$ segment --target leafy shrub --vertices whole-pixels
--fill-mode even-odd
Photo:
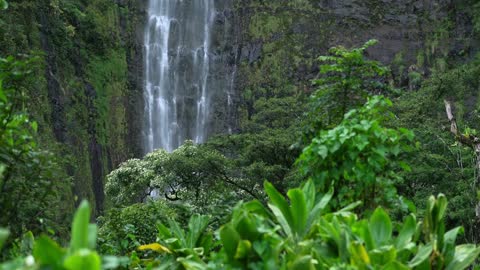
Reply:
[[[414,137],[413,133],[405,129],[393,129],[384,127],[383,122],[388,119],[385,115],[389,115],[387,108],[391,106],[391,101],[380,96],[375,96],[368,101],[365,106],[357,110],[353,110],[346,114],[344,120],[336,127],[330,130],[321,131],[304,150],[297,162],[302,172],[314,180],[320,192],[325,193],[329,188],[334,187],[337,193],[332,205],[336,210],[358,200],[363,200],[365,209],[374,209],[379,205],[393,206],[397,198],[394,183],[402,181],[397,172],[400,166],[409,170],[407,165],[402,162],[400,154],[410,150],[410,144]]]
[[[146,203],[135,204],[124,208],[114,208],[108,211],[105,216],[99,218],[99,247],[101,252],[108,254],[125,254],[139,245],[149,243],[155,241],[155,235],[151,233],[156,230],[156,226],[157,222],[165,222],[171,219],[181,219],[183,217],[179,215],[180,211],[164,201],[160,200],[158,201],[149,201]]]

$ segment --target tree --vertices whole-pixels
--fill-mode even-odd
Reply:
[[[384,81],[389,69],[383,66],[378,61],[367,60],[365,56],[367,49],[378,42],[375,40],[369,40],[361,48],[347,49],[343,47],[333,47],[330,51],[330,55],[325,56],[321,56],[317,59],[322,63],[320,66],[319,78],[312,82],[319,88],[312,94],[310,106],[304,125],[304,134],[303,143],[308,144],[318,130],[333,127],[344,119],[344,115],[350,110],[363,105],[370,95],[385,93],[389,87]]]
[[[196,145],[190,140],[171,153],[161,150],[154,151],[141,160],[136,159],[127,161],[107,176],[106,192],[112,202],[117,206],[125,206],[144,201],[149,196],[153,196],[157,193],[161,194],[166,200],[189,202],[199,206],[205,206],[218,197],[227,197],[224,193],[234,192],[242,196],[258,197],[257,191],[235,173],[228,159],[217,151],[201,145]]]

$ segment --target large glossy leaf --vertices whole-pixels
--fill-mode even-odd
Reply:
[[[62,268],[63,260],[65,252],[58,244],[49,238],[45,236],[41,236],[35,241],[34,245],[33,254],[36,261],[40,266],[54,270],[61,270]]]
[[[311,179],[307,181],[302,188],[302,190],[305,196],[308,212],[309,211],[313,209],[315,205],[316,193],[315,186],[312,180]]]
[[[417,253],[414,258],[410,261],[408,265],[412,268],[417,266],[421,264],[427,260],[432,252],[433,248],[431,243],[428,244],[420,247]]]
[[[319,219],[321,213],[325,208],[328,204],[332,198],[334,193],[334,189],[332,188],[331,188],[328,193],[324,194],[322,198],[320,200],[309,213],[307,221],[307,228],[310,228],[314,222]]]
[[[267,194],[270,200],[270,202],[268,205],[277,219],[280,224],[287,235],[292,235],[292,229],[289,224],[293,224],[293,219],[291,214],[289,205],[281,193],[278,192],[271,183],[265,182],[264,186]]]
[[[196,214],[190,218],[190,220],[188,226],[189,230],[187,234],[186,241],[188,249],[189,248],[193,248],[197,246],[197,242],[205,231],[205,230],[208,225],[209,221],[209,217]]]
[[[446,270],[461,270],[465,269],[469,266],[479,257],[480,253],[480,247],[476,247],[475,245],[471,244],[466,244],[464,245],[456,246],[454,259],[447,265]]]
[[[227,255],[230,259],[234,259],[236,254],[237,248],[241,239],[239,234],[234,230],[230,224],[227,224],[220,229],[220,236],[223,246],[224,249]]]
[[[386,243],[391,239],[392,233],[392,226],[391,221],[389,217],[385,211],[381,208],[377,208],[372,215],[370,219],[369,226],[372,237],[378,247]]]
[[[75,214],[72,227],[72,233],[70,245],[70,253],[74,253],[81,249],[89,249],[89,234],[90,210],[89,203],[83,200]]]
[[[77,251],[73,254],[65,259],[64,264],[65,269],[70,270],[101,270],[101,260],[99,256],[96,252],[86,249],[82,249]]]
[[[459,233],[463,233],[463,228],[461,227],[457,227],[447,232],[444,236],[444,240],[442,250],[442,254],[444,255],[445,265],[447,265],[451,263],[454,258],[455,254],[455,247],[456,239]]]
[[[308,213],[307,204],[306,200],[305,195],[302,190],[298,189],[292,189],[288,191],[288,196],[290,199],[291,206],[290,211],[292,218],[293,224],[290,225],[293,227],[294,233],[298,236],[303,236],[305,229],[307,221]]]
[[[409,243],[410,243],[416,231],[417,226],[415,217],[413,215],[409,215],[405,220],[401,229],[395,241],[395,247],[399,250],[401,250],[407,248]]]
[[[188,247],[184,230],[182,230],[177,222],[173,220],[169,220],[169,228],[172,234],[172,236],[178,240],[180,246],[176,248],[183,248]]]

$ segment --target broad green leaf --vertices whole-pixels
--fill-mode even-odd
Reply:
[[[426,260],[428,259],[433,250],[432,243],[430,243],[428,244],[420,247],[417,253],[413,259],[408,263],[409,267],[413,268],[421,264]]]
[[[310,228],[316,219],[320,218],[321,213],[325,208],[333,197],[334,191],[333,187],[327,192],[329,193],[324,194],[322,198],[320,200],[310,212],[308,216],[307,224],[307,228]]]
[[[385,246],[369,251],[369,254],[373,263],[379,265],[385,265],[396,260],[397,256],[397,251],[393,245],[388,245],[390,246]]]
[[[448,202],[446,196],[443,194],[439,194],[437,197],[437,205],[438,209],[437,216],[437,221],[441,221],[445,215],[446,210]]]
[[[192,248],[196,247],[197,242],[202,234],[204,233],[206,228],[208,225],[209,221],[209,217],[196,214],[190,218],[188,226],[189,230],[186,237],[187,247]]]
[[[289,206],[283,195],[278,192],[272,184],[267,181],[264,184],[265,190],[270,200],[269,206],[272,211],[287,234],[290,235],[292,234],[290,224],[293,224],[292,220],[293,220],[290,210]]]
[[[410,243],[416,231],[417,226],[415,217],[413,215],[409,215],[405,220],[401,229],[395,241],[395,247],[399,250],[403,249],[407,247],[408,243]]]
[[[178,239],[182,248],[188,247],[186,239],[185,232],[182,230],[177,222],[173,220],[168,220],[169,224],[169,228],[174,238]]]
[[[0,10],[4,10],[8,8],[8,2],[5,0],[0,0]]]
[[[75,214],[72,227],[72,233],[70,245],[70,253],[74,253],[81,249],[87,249],[89,246],[89,232],[90,210],[89,203],[84,200],[80,205]]]
[[[378,247],[386,243],[391,239],[392,233],[392,226],[391,221],[389,217],[385,211],[381,208],[377,208],[374,212],[369,221],[369,226],[372,237]]]
[[[86,249],[80,249],[65,259],[63,266],[68,270],[101,270],[101,261],[100,257],[96,252]]]
[[[164,239],[171,238],[172,236],[170,230],[164,225],[160,223],[157,223],[157,228],[159,236],[160,239]]]
[[[293,224],[291,224],[295,231],[298,236],[302,236],[305,230],[306,225],[307,221],[308,213],[307,205],[305,195],[302,190],[298,189],[292,189],[288,191],[288,196],[290,199],[291,205],[290,212],[292,215]]]
[[[285,216],[281,210],[276,206],[272,204],[269,203],[268,205],[272,212],[276,218],[278,222],[286,234],[288,236],[292,236],[293,232],[292,233],[292,229],[289,224],[289,223],[285,217]]]
[[[445,233],[444,237],[443,246],[441,250],[444,256],[445,264],[446,265],[448,265],[454,259],[455,253],[455,245],[457,236],[459,233],[463,233],[463,228],[461,227],[457,227]]]
[[[234,230],[230,224],[227,224],[220,229],[220,236],[223,246],[224,249],[228,257],[233,260],[235,257],[238,245],[241,240],[240,235]]]
[[[309,211],[313,209],[315,205],[316,193],[315,186],[312,180],[310,178],[304,185],[302,188],[306,200],[308,212]]]
[[[58,270],[62,269],[63,258],[66,252],[55,242],[46,236],[41,236],[35,241],[34,246],[33,253],[35,260],[39,265],[43,267],[47,267],[53,270]]]
[[[452,261],[447,265],[446,270],[462,270],[467,268],[468,267],[479,257],[480,253],[480,247],[476,247],[475,245],[471,244],[467,244],[463,245],[460,245],[455,248],[455,255]]]

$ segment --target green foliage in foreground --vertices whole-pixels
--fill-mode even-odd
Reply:
[[[62,248],[46,236],[42,236],[34,242],[32,255],[2,264],[0,269],[56,269],[60,270],[97,269],[199,269],[343,269],[361,270],[374,269],[394,270],[413,269],[426,270],[431,269],[462,270],[472,265],[480,253],[480,247],[470,244],[456,245],[457,236],[463,233],[463,229],[459,227],[447,231],[445,224],[447,201],[444,195],[429,198],[422,221],[413,214],[408,215],[402,222],[396,222],[383,207],[378,207],[370,214],[364,211],[357,215],[354,211],[361,203],[352,201],[342,209],[329,205],[341,193],[335,194],[333,187],[325,191],[315,185],[318,175],[314,175],[301,187],[288,190],[287,198],[270,183],[265,181],[264,190],[268,198],[267,206],[258,200],[237,203],[227,222],[213,233],[210,225],[210,217],[196,214],[191,217],[185,229],[178,223],[169,219],[157,225],[157,242],[139,246],[137,242],[127,243],[126,248],[138,249],[129,254],[130,259],[107,256],[102,258],[95,250],[97,225],[89,225],[90,210],[85,202],[81,205],[75,216],[72,228],[72,239],[68,248]],[[384,99],[376,96],[364,107],[374,112],[374,104]],[[306,159],[304,166],[318,166],[316,159],[313,155],[311,160]],[[368,132],[380,134],[389,129],[379,128]],[[5,240],[7,233],[3,230],[0,234],[1,243]],[[407,131],[391,135],[406,136],[412,136]],[[362,117],[355,109],[350,115]],[[388,139],[371,145],[378,146],[382,142],[388,144]],[[348,153],[349,149],[342,149],[338,151]],[[140,220],[144,222],[153,218],[149,217]],[[321,133],[319,140],[328,135]],[[356,184],[360,184],[362,179],[357,179]],[[133,213],[137,218],[140,213]],[[343,198],[347,201],[353,198]]]
[[[74,270],[87,269],[94,270],[127,267],[131,269],[310,269],[436,269],[459,270],[465,269],[473,263],[480,253],[480,248],[470,244],[455,245],[457,236],[463,231],[460,227],[445,232],[444,220],[447,204],[445,196],[432,197],[428,200],[425,219],[419,222],[414,215],[407,216],[402,224],[394,224],[384,209],[378,207],[369,218],[360,219],[351,210],[358,204],[354,204],[335,212],[329,212],[327,206],[333,195],[333,191],[323,195],[317,194],[313,181],[308,181],[303,187],[289,190],[288,200],[269,183],[265,182],[265,190],[269,197],[268,208],[256,200],[245,203],[240,202],[235,208],[231,220],[219,229],[215,241],[208,227],[209,217],[194,214],[191,218],[186,232],[175,222],[169,222],[169,227],[158,225],[160,243],[155,243],[139,247],[139,252],[146,252],[143,257],[134,252],[130,259],[106,256],[102,258],[95,250],[97,226],[89,223],[90,209],[86,202],[82,203],[75,215],[72,227],[72,236],[69,247],[63,248],[46,236],[42,236],[35,241],[32,255],[1,264],[0,269],[33,269]],[[8,234],[6,230],[0,230],[0,249]]]

